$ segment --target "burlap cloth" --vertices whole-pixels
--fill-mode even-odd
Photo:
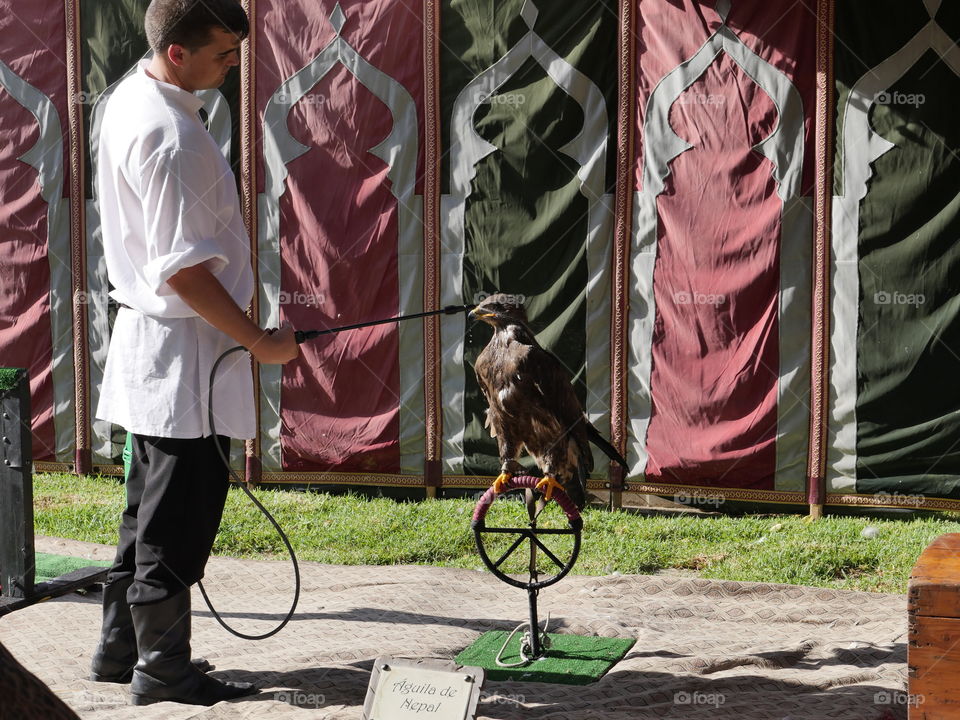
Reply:
[[[541,617],[551,612],[551,631],[635,638],[636,644],[613,670],[596,684],[580,687],[524,682],[486,683],[477,717],[504,719],[547,718],[564,719],[729,718],[739,720],[885,720],[906,718],[906,610],[903,596],[666,576],[616,576],[571,576],[540,594]],[[207,708],[165,703],[143,708],[129,707],[125,687],[87,681],[88,664],[100,630],[99,595],[73,595],[20,610],[0,620],[0,641],[83,718],[161,718],[175,720],[190,718],[360,718],[372,663],[377,656],[451,659],[485,630],[513,628],[527,617],[526,592],[502,584],[486,572],[414,566],[376,567],[302,563],[302,599],[295,619],[278,635],[260,642],[244,641],[226,633],[211,616],[198,593],[194,592],[194,652],[214,662],[219,677],[252,681],[264,690],[259,696]],[[215,604],[231,624],[248,633],[263,632],[282,617],[291,600],[292,576],[288,563],[212,558],[205,582]],[[110,559],[112,550],[104,546],[41,538],[38,550]]]

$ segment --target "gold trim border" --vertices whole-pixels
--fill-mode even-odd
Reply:
[[[654,484],[639,482],[628,482],[628,492],[633,493],[665,496],[696,493],[715,496],[722,496],[725,501],[761,502],[781,504],[802,505],[807,503],[806,493],[799,491],[774,491],[716,487],[696,485]],[[826,493],[824,505],[839,507],[888,508],[920,510],[933,510],[960,511],[960,499],[930,497],[917,494],[910,495],[879,492],[874,494],[844,493]]]
[[[84,208],[85,204],[83,151],[84,145],[83,107],[77,100],[81,94],[80,19],[79,0],[64,0],[65,22],[66,70],[69,158],[69,202],[72,292],[73,349],[75,393],[75,465],[79,474],[89,472],[91,464],[88,346],[88,320],[86,303],[80,301],[87,291],[86,276],[85,228]]]
[[[248,235],[255,290],[251,302],[249,314],[254,323],[260,326],[259,300],[258,215],[257,203],[256,170],[256,74],[255,70],[256,52],[256,0],[242,0],[250,25],[250,32],[246,41],[241,48],[240,79],[240,171],[241,204],[243,219]],[[259,364],[251,353],[251,371],[253,376],[255,424],[256,431],[253,439],[244,441],[245,454],[248,458],[255,459],[254,467],[259,468],[261,449],[260,378]],[[247,483],[258,483],[259,478],[249,476],[248,468],[244,468]]]
[[[612,445],[625,455],[626,449],[628,408],[626,355],[629,300],[628,279],[632,225],[632,204],[634,185],[632,178],[635,164],[634,147],[636,128],[634,113],[636,94],[635,81],[634,0],[620,0],[619,65],[615,213],[615,226],[612,265],[611,372],[611,411],[610,420]]]
[[[826,498],[826,463],[829,384],[830,284],[830,244],[833,174],[832,162],[834,86],[833,66],[834,52],[834,0],[818,0],[817,14],[815,152],[815,173],[814,260],[811,302],[811,353],[810,420],[807,477],[807,494],[812,513],[817,514],[816,506],[822,506]]]
[[[423,217],[424,269],[423,310],[439,309],[440,304],[440,205],[442,156],[440,118],[440,73],[439,68],[440,0],[425,0],[423,24],[424,108],[424,160]],[[424,349],[425,439],[425,462],[441,461],[442,415],[439,409],[441,402],[440,371],[440,318],[436,316],[424,319]]]
[[[123,477],[124,473],[124,469],[122,465],[98,464],[91,465],[90,470],[85,473],[77,473],[75,463],[48,462],[46,461],[35,461],[33,465],[33,473],[60,473],[111,476],[116,476]]]

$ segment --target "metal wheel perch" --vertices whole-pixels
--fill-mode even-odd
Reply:
[[[568,526],[564,528],[544,527],[540,525],[540,516],[547,504],[542,498],[537,499],[534,488],[541,478],[529,476],[512,477],[504,493],[498,494],[491,488],[482,496],[474,510],[472,526],[478,551],[486,567],[499,579],[507,584],[527,590],[530,616],[528,628],[521,641],[520,655],[523,661],[509,665],[499,659],[510,640],[524,625],[518,626],[507,638],[496,659],[497,664],[506,667],[523,665],[544,655],[548,645],[546,630],[540,631],[537,608],[538,590],[558,582],[572,569],[578,557],[581,541],[582,519],[574,503],[560,490],[554,490],[553,498],[565,514]],[[496,499],[516,490],[524,493],[528,519],[526,527],[493,527],[486,524],[487,512]],[[529,560],[527,567],[528,580],[523,581],[511,576],[503,569],[506,562],[515,554],[525,549]],[[540,539],[547,536],[572,536],[572,548],[566,557],[560,557]],[[494,538],[503,535],[516,536],[507,548],[493,560],[488,544],[492,544]],[[551,573],[545,575],[538,570],[538,553],[542,553],[550,561]]]

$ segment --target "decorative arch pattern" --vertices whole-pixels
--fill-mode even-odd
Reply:
[[[606,99],[598,86],[546,44],[534,28],[540,11],[531,0],[524,0],[519,14],[528,31],[495,63],[479,74],[458,93],[450,118],[449,193],[441,197],[441,241],[443,247],[441,265],[441,300],[444,305],[464,303],[462,282],[465,247],[465,211],[479,163],[498,149],[479,135],[473,122],[478,109],[492,98],[531,59],[583,110],[583,124],[577,135],[558,151],[577,162],[580,194],[588,201],[587,231],[585,240],[588,282],[585,291],[588,305],[586,355],[587,414],[598,427],[608,427],[610,378],[609,329],[611,306],[607,277],[610,263],[613,195],[606,192],[607,137],[608,119]],[[442,385],[444,403],[444,472],[462,473],[464,460],[464,431],[467,421],[464,409],[463,325],[450,321],[441,323]],[[599,452],[594,458],[597,468],[605,461]]]
[[[809,367],[810,247],[812,224],[809,199],[800,195],[804,168],[804,111],[802,97],[790,78],[743,41],[727,22],[732,4],[724,0],[715,7],[720,24],[695,53],[665,74],[656,84],[647,101],[643,120],[642,187],[634,196],[630,302],[629,449],[630,476],[645,476],[650,456],[648,436],[652,413],[652,348],[657,311],[654,283],[658,254],[658,236],[662,231],[658,206],[673,161],[693,147],[670,126],[669,115],[674,104],[724,54],[769,96],[776,108],[777,121],[773,131],[751,149],[769,161],[782,205],[779,244],[780,289],[776,301],[779,326],[775,442],[776,456],[772,490],[802,490],[808,430]],[[698,243],[700,238],[673,238],[674,243]],[[686,476],[681,458],[674,482]],[[722,227],[714,240],[721,241]],[[692,423],[689,431],[700,433]],[[718,456],[727,452],[715,447]]]

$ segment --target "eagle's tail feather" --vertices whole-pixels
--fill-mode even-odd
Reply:
[[[613,461],[621,465],[624,469],[628,469],[627,462],[622,456],[599,432],[591,423],[587,422],[586,425],[588,439]]]
[[[568,482],[564,485],[564,489],[569,498],[579,510],[583,509],[586,503],[586,473],[582,464],[578,464],[576,469],[575,476]]]

